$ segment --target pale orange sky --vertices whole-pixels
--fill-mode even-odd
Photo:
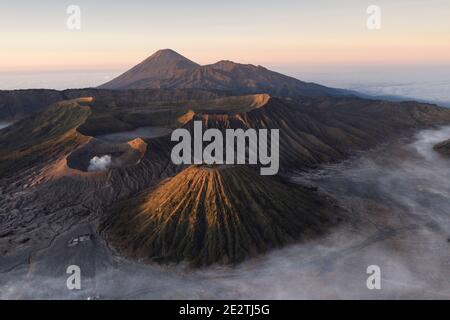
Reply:
[[[19,0],[14,4],[0,5],[0,71],[104,70],[109,69],[125,69],[139,62],[158,49],[171,48],[202,65],[224,59],[269,66],[346,65],[375,65],[450,64],[450,0],[415,1],[411,0],[384,0],[376,1],[382,10],[382,30],[372,31],[366,28],[367,13],[366,8],[375,1],[356,0],[346,1],[297,1],[289,0],[267,1],[231,1],[227,3],[213,3],[200,0],[187,2],[177,1],[166,3],[133,0],[125,2],[77,1],[82,11],[82,27],[80,31],[71,31],[66,28],[66,8],[69,3],[46,0],[32,4]]]

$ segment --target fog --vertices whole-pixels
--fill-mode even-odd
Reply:
[[[369,95],[382,97],[391,96],[400,97],[406,100],[417,100],[435,103],[444,106],[450,107],[450,66],[446,65],[389,66],[377,65],[373,66],[368,65],[364,66],[335,66],[300,68],[291,67],[278,69],[283,73],[290,75],[305,81],[310,81],[333,87],[337,87],[356,91]]]
[[[114,256],[99,240],[95,260],[96,271],[94,277],[83,279],[81,291],[70,291],[65,288],[66,273],[57,277],[31,276],[19,268],[10,273],[1,286],[0,298],[54,298],[85,299],[89,297],[131,299],[237,299],[321,299],[325,298],[350,299],[450,299],[450,169],[450,160],[442,157],[432,150],[433,144],[450,138],[450,127],[423,131],[410,139],[389,144],[339,164],[327,166],[315,171],[294,176],[293,180],[305,184],[318,186],[320,192],[333,196],[349,213],[349,220],[331,230],[324,236],[306,243],[295,244],[240,264],[234,267],[209,267],[198,270],[191,270],[184,266],[169,266],[145,265]],[[381,269],[381,290],[369,290],[366,286],[366,270],[369,265],[378,265]],[[101,258],[105,250],[109,252],[110,260]]]
[[[97,157],[99,156],[94,156],[90,161],[90,163],[88,167],[88,171],[104,171],[108,169],[110,167],[112,159],[111,161],[111,155],[103,155],[105,156]]]
[[[86,71],[66,71],[42,72],[38,71],[34,72],[3,72],[0,75],[0,89],[3,90],[30,89],[40,88],[41,89],[50,89],[63,90],[73,88],[92,88],[111,80],[122,72],[121,71],[115,70],[108,70],[104,71],[100,70],[88,70]]]

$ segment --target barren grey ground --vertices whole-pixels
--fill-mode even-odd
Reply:
[[[63,227],[41,247],[10,258],[0,257],[0,299],[41,298],[85,299],[89,297],[129,299],[198,299],[240,298],[245,299],[360,298],[425,298],[450,299],[450,160],[440,156],[431,149],[433,145],[450,137],[450,127],[439,129],[422,131],[408,143],[396,142],[381,147],[358,158],[298,176],[292,179],[318,186],[321,191],[331,195],[352,212],[352,222],[335,229],[326,236],[306,244],[294,245],[232,267],[210,267],[194,271],[182,266],[168,266],[146,265],[126,260],[114,255],[97,233],[92,221],[88,220],[67,230]],[[70,292],[66,287],[66,267],[72,264],[80,265],[82,273],[82,290]],[[374,264],[381,267],[382,290],[368,290],[366,286],[366,267]]]

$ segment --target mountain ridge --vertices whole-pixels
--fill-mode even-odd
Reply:
[[[143,61],[129,70],[108,82],[99,86],[98,89],[112,89],[116,90],[135,89],[186,89],[221,90],[228,91],[238,94],[268,93],[277,96],[338,96],[355,95],[351,91],[326,87],[318,84],[302,81],[268,69],[259,65],[237,63],[229,60],[221,60],[215,63],[206,65],[200,65],[170,49],[159,50]]]
[[[175,76],[188,71],[199,66],[198,64],[170,49],[163,49],[156,52],[118,77],[99,87],[100,88],[116,88],[126,86],[128,87],[130,83],[134,83],[145,80],[153,80],[153,84],[148,88],[159,88],[159,81],[169,79]]]

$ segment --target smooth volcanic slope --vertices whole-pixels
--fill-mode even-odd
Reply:
[[[332,203],[312,192],[297,185],[287,183],[275,178],[263,177],[249,167],[239,166],[206,167],[192,166],[152,190],[119,205],[104,219],[103,228],[109,241],[121,252],[129,256],[161,262],[175,262],[186,261],[196,266],[218,263],[236,263],[246,258],[303,238],[303,239],[322,231],[339,220],[339,210]]]
[[[166,89],[187,89],[220,90],[238,94],[266,93],[277,96],[333,96],[354,95],[349,91],[330,88],[313,83],[304,82],[267,69],[263,67],[249,64],[240,64],[225,60],[209,65],[201,66],[169,49],[164,49],[157,52],[139,64],[123,74],[99,87],[101,89],[147,89],[151,88]]]

